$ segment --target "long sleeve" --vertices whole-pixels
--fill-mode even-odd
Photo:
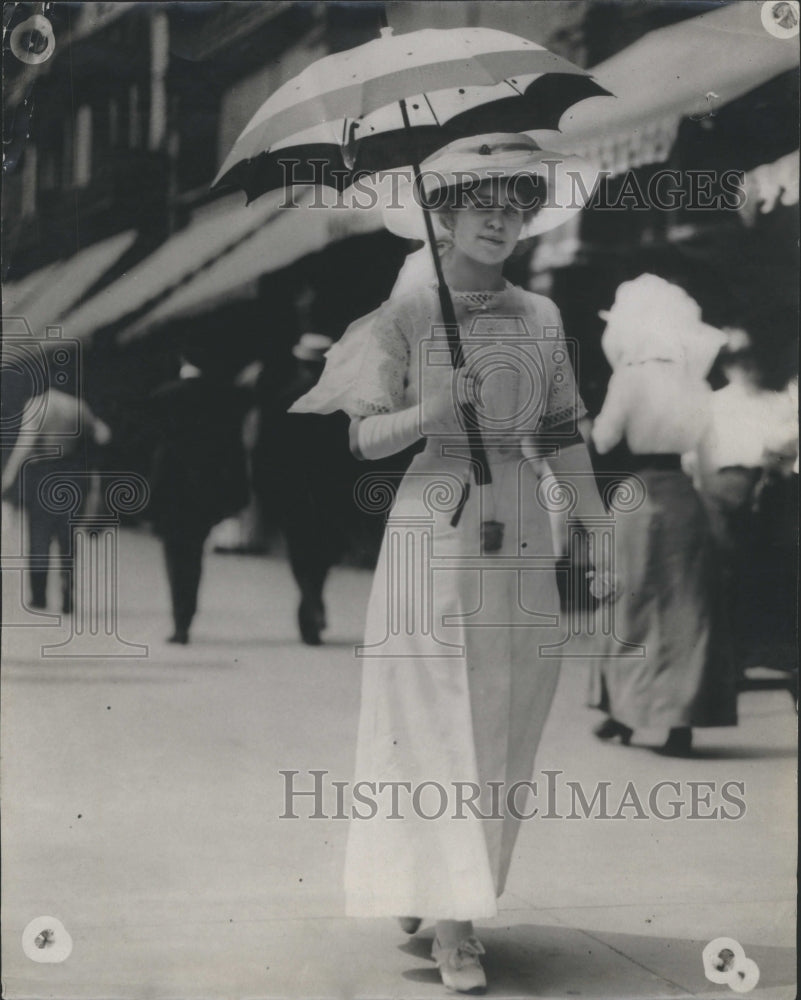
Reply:
[[[372,415],[354,422],[352,440],[358,457],[373,460],[377,460],[402,451],[414,444],[422,437],[420,410],[418,406],[414,406],[393,413]]]
[[[410,361],[410,351],[408,342],[390,307],[377,313],[372,326],[371,334],[364,346],[358,375],[352,385],[350,405],[345,407],[351,416],[367,416],[397,412],[404,408],[405,389]]]
[[[625,430],[626,410],[620,384],[620,375],[614,372],[608,386],[607,393],[603,406],[594,423],[592,430],[592,438],[598,453],[604,454],[610,451],[621,441]]]
[[[386,302],[382,307],[352,323],[343,336],[327,353],[325,367],[316,385],[292,403],[289,412],[327,414],[341,409],[353,418],[393,412],[403,408],[405,401],[405,388],[410,356],[408,343],[394,316],[391,306]]]
[[[561,315],[554,303],[546,299],[548,312],[543,327],[544,337],[542,343],[542,347],[548,380],[548,388],[546,404],[538,429],[541,432],[548,432],[571,425],[575,425],[586,416],[587,410],[580,396],[573,366],[564,333]]]

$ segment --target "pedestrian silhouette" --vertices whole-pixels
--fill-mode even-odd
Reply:
[[[322,373],[325,352],[332,344],[331,339],[321,334],[305,333],[294,347],[295,368],[289,384],[284,388],[270,393],[265,381],[260,388],[260,427],[252,458],[254,488],[261,504],[265,523],[276,523],[284,535],[290,567],[300,592],[297,616],[301,640],[308,645],[320,645],[322,632],[327,626],[323,590],[329,571],[341,556],[352,506],[351,495],[356,466],[348,447],[348,421],[342,414],[333,419],[314,414],[286,413],[293,402],[312,388]]]
[[[213,526],[247,505],[249,493],[244,447],[242,441],[242,422],[248,399],[248,393],[230,382],[224,369],[208,361],[202,370],[185,358],[178,379],[159,387],[153,395],[155,429],[158,436],[152,469],[150,512],[156,533],[162,538],[171,597],[174,631],[167,641],[183,644],[189,642],[189,630],[197,610],[204,544]]]
[[[44,388],[29,399],[23,411],[18,436],[2,475],[2,492],[4,497],[9,496],[26,511],[28,523],[28,547],[31,608],[46,609],[51,544],[55,541],[59,554],[62,612],[71,614],[73,604],[71,523],[76,511],[71,507],[64,509],[57,501],[59,491],[72,487],[85,506],[88,493],[89,473],[95,463],[97,447],[108,443],[112,435],[106,424],[95,416],[87,404],[76,396],[51,388]]]

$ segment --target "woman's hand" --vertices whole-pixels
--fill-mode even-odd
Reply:
[[[612,570],[614,554],[612,548],[614,544],[614,536],[603,531],[595,531],[591,529],[587,532],[590,548],[590,557],[593,568],[587,572],[587,578],[590,582],[590,594],[600,601],[611,603],[617,600],[620,595],[622,587],[622,582],[617,574]]]
[[[612,603],[616,601],[620,595],[621,587],[621,582],[615,574],[608,571],[603,571],[589,570],[586,575],[590,583],[590,592],[592,596],[601,601]]]

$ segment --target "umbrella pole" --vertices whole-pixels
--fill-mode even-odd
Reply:
[[[414,188],[423,212],[426,231],[432,255],[438,286],[438,294],[449,347],[454,368],[461,368],[464,364],[464,354],[453,304],[443,271],[429,209],[424,204],[422,193],[422,180],[420,167],[415,157],[412,163],[414,178]],[[491,471],[478,424],[477,416],[473,404],[468,401],[461,406],[468,435],[470,454],[476,483],[479,487],[489,485],[492,481]],[[411,134],[411,129],[405,99],[401,98],[399,103],[405,129]],[[457,524],[469,490],[468,483],[464,496],[452,519],[452,524]]]

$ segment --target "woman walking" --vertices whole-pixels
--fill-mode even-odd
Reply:
[[[682,465],[681,456],[694,451],[710,423],[711,389],[704,379],[726,335],[701,323],[699,306],[683,290],[654,275],[645,274],[620,286],[601,342],[613,370],[604,405],[593,426],[592,439],[602,455],[623,441],[629,450],[629,467],[645,487],[641,506],[616,518],[616,565],[626,586],[616,607],[616,634],[608,637],[593,666],[591,703],[609,714],[594,732],[602,741],[618,738],[627,745],[635,730],[661,731],[660,753],[683,756],[691,751],[692,727],[736,724],[736,684],[722,630],[716,626],[723,597],[716,575],[712,535],[703,505]],[[632,483],[623,483],[621,490],[632,492]],[[631,655],[638,645],[642,655]]]
[[[539,499],[535,459],[543,436],[559,447],[547,460],[557,477],[573,477],[578,517],[603,514],[584,443],[574,426],[583,413],[553,302],[504,282],[502,268],[520,239],[552,225],[553,208],[536,209],[543,196],[544,159],[557,160],[524,135],[497,134],[453,142],[422,165],[430,182],[425,194],[442,207],[437,215],[453,241],[443,265],[460,328],[466,363],[454,377],[435,286],[428,282],[390,300],[372,319],[368,330],[342,351],[330,373],[330,392],[352,417],[351,444],[360,457],[377,460],[426,440],[401,482],[388,522],[368,607],[355,780],[402,784],[419,794],[414,808],[386,809],[369,819],[351,821],[346,864],[347,911],[351,916],[401,916],[404,929],[413,933],[423,916],[437,921],[432,954],[446,987],[466,993],[483,992],[486,982],[472,920],[496,915],[525,803],[506,794],[518,782],[527,782],[558,678],[559,607],[548,510]],[[459,400],[475,404],[493,482],[479,489],[471,483],[470,453]],[[353,372],[345,355],[361,357],[344,394],[336,372]],[[422,795],[424,788],[449,796],[443,813]],[[456,787],[472,796],[470,807],[459,809],[453,798]]]

